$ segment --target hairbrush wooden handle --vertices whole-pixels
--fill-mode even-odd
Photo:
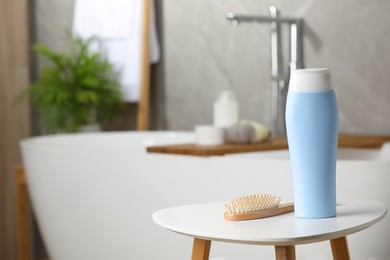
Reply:
[[[284,204],[280,204],[278,207],[271,209],[257,211],[245,213],[241,213],[235,214],[227,212],[225,212],[224,217],[226,220],[235,221],[249,220],[256,219],[265,218],[269,217],[283,214],[291,212],[295,211],[294,210],[294,204],[292,203],[286,203]]]

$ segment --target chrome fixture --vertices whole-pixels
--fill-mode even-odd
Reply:
[[[226,18],[234,25],[236,26],[243,22],[270,23],[271,49],[271,73],[272,95],[272,106],[271,110],[272,116],[272,124],[271,133],[278,136],[286,134],[285,125],[285,106],[290,73],[293,69],[303,68],[302,37],[302,19],[298,18],[285,17],[281,17],[279,11],[275,6],[271,6],[269,10],[270,12],[269,16],[238,15],[230,12],[226,14]],[[285,74],[284,72],[283,74],[281,44],[281,25],[286,23],[289,27],[289,61],[288,65],[289,71]]]

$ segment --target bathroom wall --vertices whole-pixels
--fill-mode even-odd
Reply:
[[[304,62],[306,67],[329,67],[331,71],[340,109],[340,127],[342,132],[381,134],[390,134],[390,47],[390,17],[388,13],[390,2],[382,0],[331,0],[327,1],[315,0],[277,0],[272,1],[244,0],[156,0],[162,6],[163,16],[163,48],[164,86],[154,87],[151,93],[158,96],[153,100],[157,104],[152,113],[152,129],[192,130],[195,124],[212,124],[212,103],[221,90],[229,88],[235,92],[240,103],[241,117],[259,121],[271,127],[270,47],[269,26],[265,24],[242,24],[236,27],[229,24],[225,18],[225,13],[229,10],[243,14],[260,14],[267,15],[269,6],[274,5],[280,8],[282,15],[303,17],[305,23],[304,32]],[[74,0],[36,0],[37,40],[55,46],[60,46],[59,37],[64,26],[71,26]],[[287,34],[282,34],[284,45],[287,45]],[[287,68],[286,50],[283,58]]]
[[[260,121],[271,127],[270,47],[269,26],[265,24],[246,23],[235,27],[229,24],[224,17],[226,12],[231,11],[243,14],[258,14],[267,15],[270,4],[280,8],[282,15],[302,17],[304,21],[304,62],[306,67],[329,67],[331,72],[338,99],[340,114],[340,130],[344,132],[382,134],[390,134],[390,17],[388,13],[390,2],[381,0],[347,0],[343,1],[299,0],[271,1],[243,0],[164,0],[165,52],[167,123],[169,129],[192,129],[195,124],[212,123],[212,102],[221,90],[229,88],[235,92],[240,102],[241,117]],[[287,34],[282,34],[284,43],[288,42]],[[284,52],[284,61],[287,66],[287,52]]]

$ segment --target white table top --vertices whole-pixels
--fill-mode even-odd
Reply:
[[[210,240],[251,244],[272,245],[290,245],[310,243],[333,239],[351,234],[364,229],[374,224],[384,218],[387,212],[386,206],[382,203],[376,201],[366,200],[356,200],[348,202],[337,204],[337,217],[321,219],[302,219],[294,217],[294,213],[290,213],[273,217],[255,220],[245,221],[228,221],[224,219],[224,202],[219,202],[200,204],[182,206],[159,210],[153,214],[153,219],[156,224],[175,232],[194,237]]]

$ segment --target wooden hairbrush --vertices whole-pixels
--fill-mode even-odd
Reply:
[[[234,199],[224,205],[227,210],[224,214],[224,219],[232,221],[236,221],[256,219],[264,218],[292,212],[294,211],[294,203],[288,203],[280,204],[281,197],[275,195],[269,194],[258,194],[254,195],[250,195]]]

